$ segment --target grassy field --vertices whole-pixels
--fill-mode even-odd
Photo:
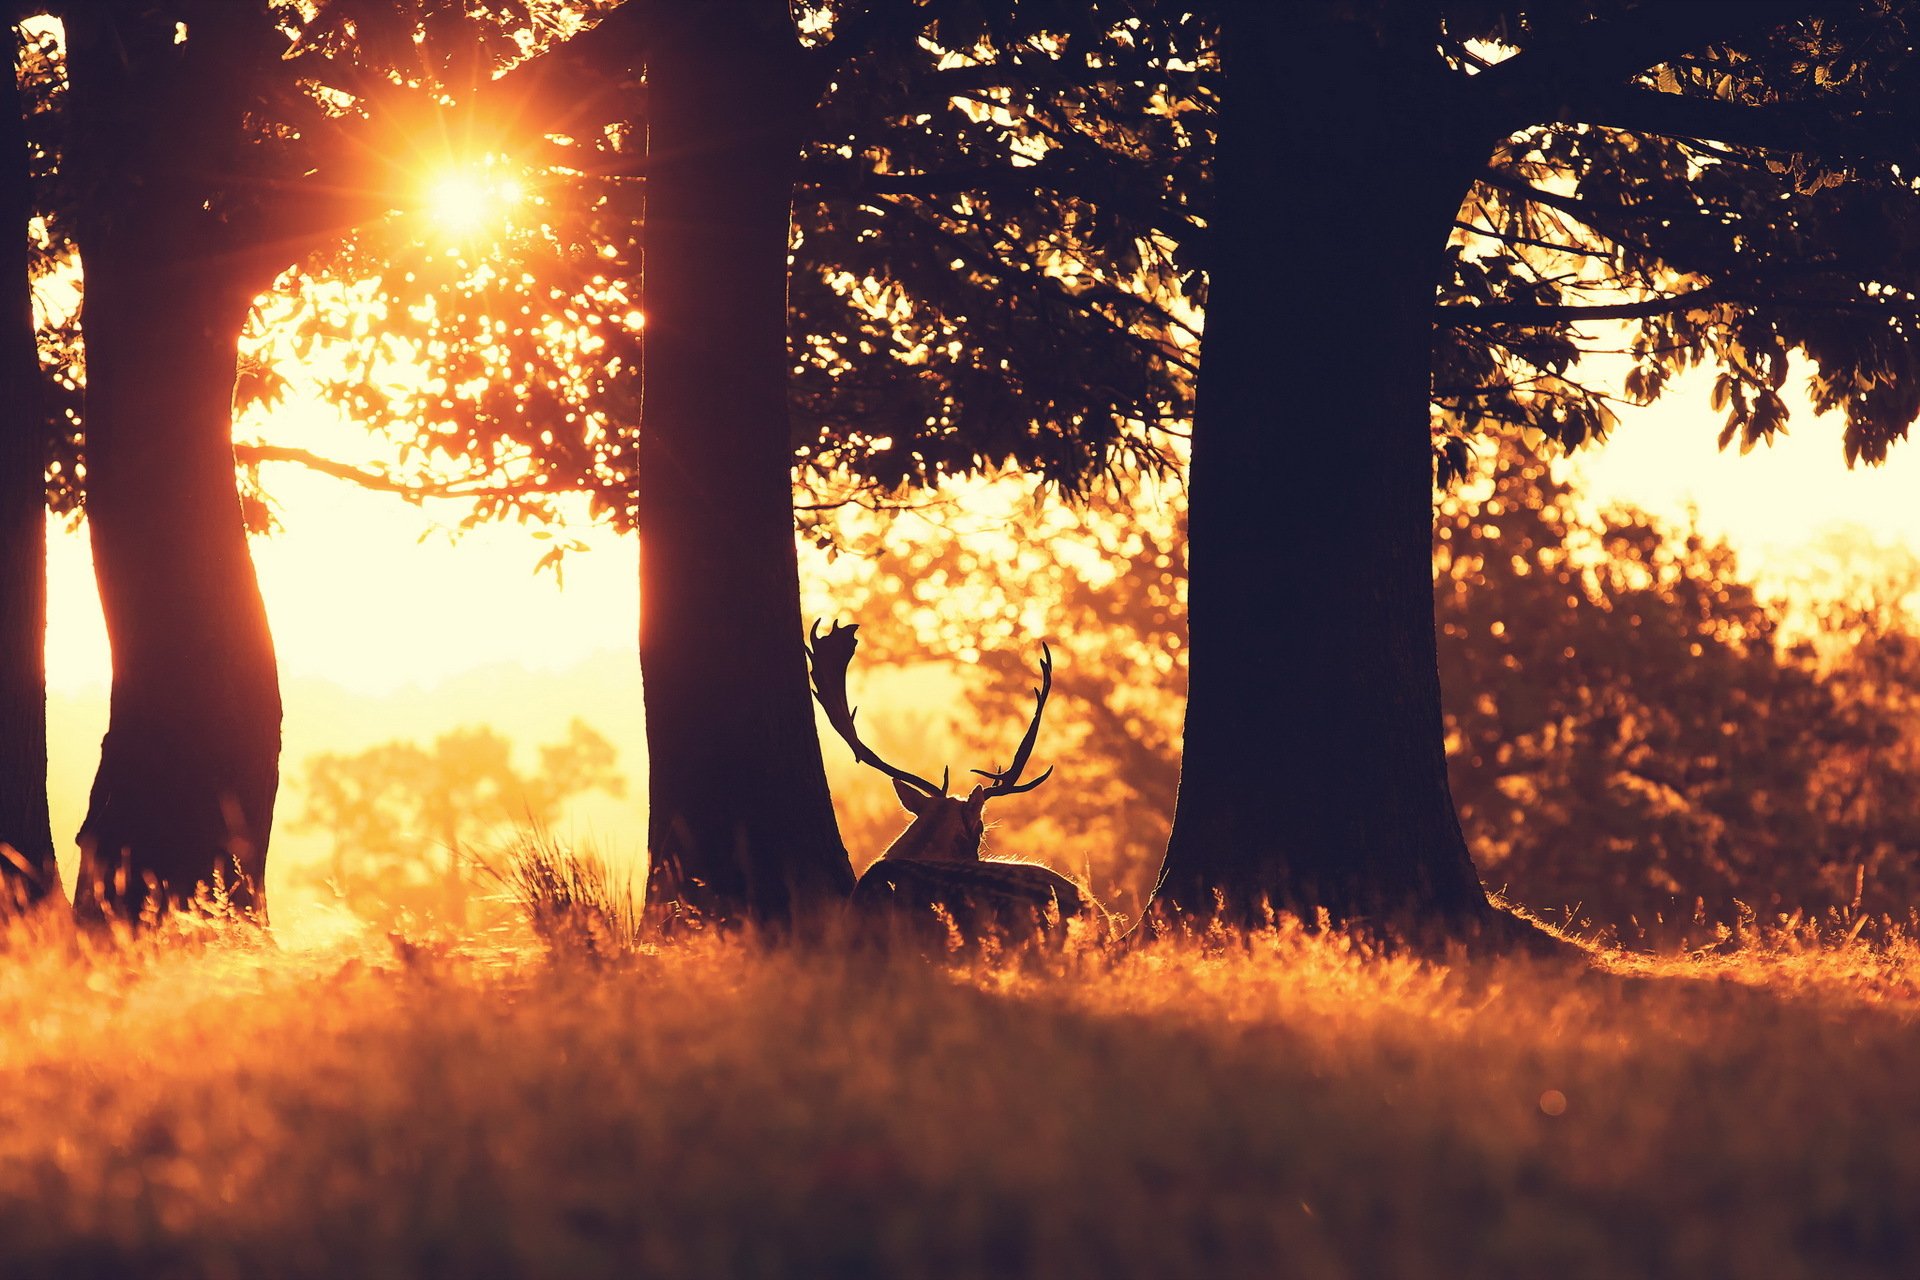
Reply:
[[[54,932],[16,928],[0,957],[0,1276],[9,1277],[1292,1277],[1910,1277],[1920,1273],[1920,949],[1911,941],[1757,945],[1704,959],[1603,958],[1590,973],[1521,960],[1441,964],[1373,956],[1347,940],[1291,931],[1125,956],[1077,954],[1038,968],[928,963],[701,938],[603,964],[558,963],[509,936],[451,946],[349,938],[311,947],[186,940],[82,947]]]

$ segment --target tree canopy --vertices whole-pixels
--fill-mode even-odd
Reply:
[[[1781,428],[1790,359],[1805,359],[1817,411],[1839,411],[1849,460],[1879,461],[1920,410],[1914,363],[1914,64],[1906,5],[1612,3],[1574,11],[1542,6],[1216,3],[818,5],[782,12],[743,0],[693,16],[651,3],[487,6],[432,0],[226,7],[181,0],[165,11],[73,11],[76,32],[109,22],[195,114],[193,143],[221,166],[161,183],[227,267],[257,283],[299,261],[255,319],[240,390],[271,399],[293,368],[399,445],[394,465],[366,469],[260,441],[240,451],[249,466],[291,459],[403,494],[470,497],[477,517],[552,515],[551,494],[584,488],[600,517],[681,539],[655,561],[684,570],[711,549],[748,581],[770,662],[790,570],[649,504],[636,450],[667,440],[680,416],[740,415],[740,448],[775,449],[811,491],[800,516],[824,540],[835,505],[1017,466],[1077,493],[1120,471],[1169,473],[1192,426],[1194,664],[1185,771],[1164,884],[1173,910],[1228,900],[1485,919],[1447,786],[1428,572],[1433,478],[1460,478],[1489,429],[1570,446],[1605,437],[1618,400],[1649,402],[1694,364],[1712,363],[1724,442],[1752,445]],[[692,293],[650,316],[646,294],[696,251],[710,271],[785,247],[784,305],[756,286],[726,323],[757,334],[769,306],[787,339],[721,375],[710,339],[675,347]],[[781,247],[772,212],[728,243],[658,211],[697,207],[744,212],[745,174],[724,190],[698,151],[747,139],[783,170],[760,202],[793,204]],[[96,108],[88,148],[45,147],[46,247],[117,181]],[[439,182],[492,206],[462,229],[395,215],[429,202]],[[736,99],[676,98],[677,56],[741,78]],[[712,432],[662,455],[712,463],[711,481],[732,475]],[[1595,372],[1610,350],[1632,365],[1616,389]],[[751,520],[794,514],[764,485]],[[701,386],[734,388],[725,405],[680,396]],[[711,686],[691,669],[655,688]]]

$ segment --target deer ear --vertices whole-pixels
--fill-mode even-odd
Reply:
[[[895,779],[892,784],[899,801],[908,812],[919,817],[928,810],[936,798],[925,794],[902,781]]]
[[[974,787],[968,797],[966,803],[969,809],[977,815],[983,811],[986,801],[991,798],[987,787],[983,784]]]

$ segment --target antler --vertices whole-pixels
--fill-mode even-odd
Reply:
[[[945,796],[951,772],[943,773],[942,783],[938,785],[888,764],[860,740],[855,724],[856,709],[849,709],[846,687],[847,670],[857,644],[857,624],[844,625],[836,623],[822,636],[819,632],[820,623],[816,621],[810,629],[808,651],[814,693],[832,727],[850,746],[857,761],[879,770],[897,781],[920,790],[931,797]]]
[[[1047,780],[1053,771],[1053,766],[1026,784],[1018,784],[1018,780],[1027,765],[1035,745],[1045,706],[1051,690],[1052,666],[1050,648],[1042,642],[1041,685],[1034,690],[1036,704],[1032,719],[1010,765],[1005,771],[995,772],[975,769],[971,771],[991,781],[983,790],[982,799],[1031,791]]]

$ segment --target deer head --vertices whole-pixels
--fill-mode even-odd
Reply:
[[[971,770],[986,780],[963,797],[949,795],[950,770],[944,771],[939,785],[888,764],[860,740],[855,724],[856,709],[849,708],[846,687],[847,670],[857,644],[857,625],[835,625],[821,635],[817,621],[810,632],[809,657],[815,695],[833,728],[849,744],[857,760],[888,775],[902,804],[913,817],[911,825],[881,854],[883,859],[979,861],[984,830],[983,808],[989,800],[1035,789],[1053,773],[1052,767],[1026,783],[1019,781],[1032,753],[1051,686],[1052,657],[1045,643],[1042,647],[1041,684],[1035,690],[1036,705],[1031,722],[1008,767],[1001,771]]]

